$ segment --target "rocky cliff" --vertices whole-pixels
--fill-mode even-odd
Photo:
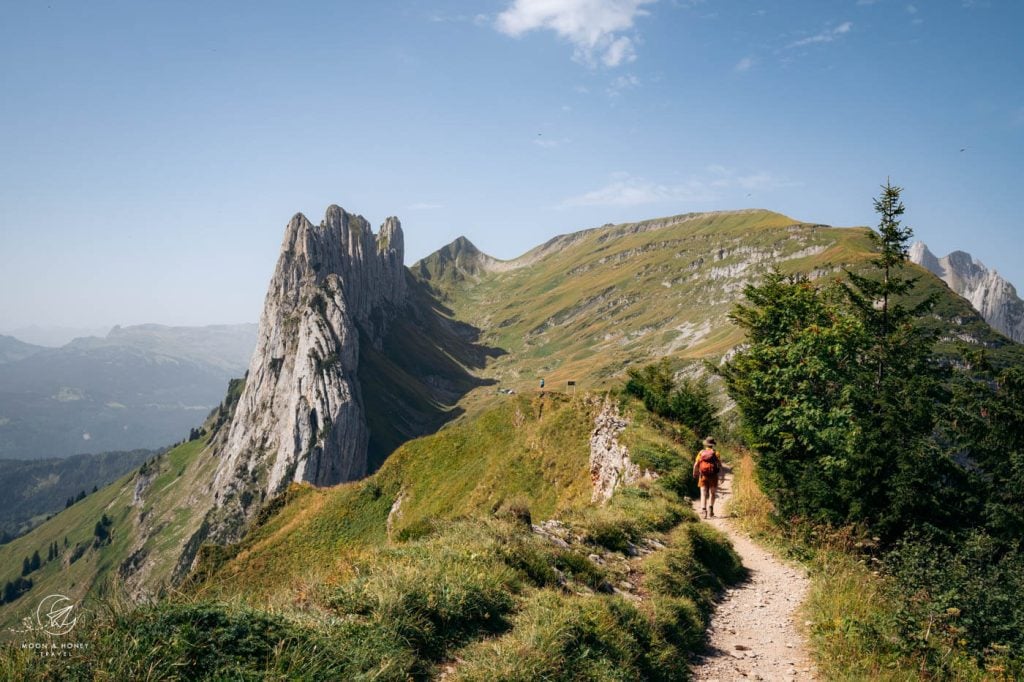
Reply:
[[[213,486],[218,505],[232,521],[214,535],[228,540],[258,502],[277,493],[293,481],[304,481],[323,486],[360,478],[366,474],[369,432],[358,375],[361,343],[381,346],[388,326],[406,300],[403,233],[397,218],[388,218],[376,235],[365,219],[332,205],[318,226],[299,213],[288,223],[278,261],[268,290],[244,390],[219,455],[220,459]]]
[[[942,258],[937,258],[923,242],[917,242],[910,248],[910,259],[938,276],[955,292],[969,301],[991,326],[1017,342],[1024,342],[1024,302],[1019,298],[1013,285],[969,254],[962,251],[955,251]]]

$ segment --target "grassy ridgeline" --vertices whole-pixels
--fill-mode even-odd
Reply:
[[[454,680],[571,679],[679,679],[685,677],[689,655],[701,644],[714,592],[742,577],[743,569],[725,538],[697,520],[686,499],[677,494],[680,469],[689,470],[692,454],[674,442],[682,432],[623,398],[623,408],[635,418],[622,436],[663,476],[620,489],[605,506],[590,503],[589,437],[600,401],[547,396],[543,398],[512,398],[496,409],[404,446],[377,474],[363,482],[320,490],[297,485],[238,547],[208,552],[190,589],[154,604],[137,606],[111,601],[77,629],[90,648],[69,660],[47,660],[20,653],[2,663],[0,677],[90,679],[99,674],[128,679],[395,679],[445,677]]]

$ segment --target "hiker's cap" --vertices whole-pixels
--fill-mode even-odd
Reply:
[[[717,443],[713,437],[708,437],[704,439],[703,444],[706,446],[713,446]]]

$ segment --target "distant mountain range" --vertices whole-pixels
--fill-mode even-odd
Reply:
[[[81,337],[59,348],[47,348],[21,342],[14,337],[0,336],[0,458],[29,459],[64,457],[80,453],[164,447],[188,436],[189,429],[199,424],[224,395],[229,379],[243,376],[255,343],[256,324],[197,327],[170,327],[158,325],[116,327],[104,337]]]
[[[964,251],[954,251],[941,258],[936,257],[923,242],[917,242],[910,248],[910,259],[938,276],[955,292],[969,301],[991,326],[1015,341],[1024,343],[1024,304],[1013,285],[993,270],[988,269],[983,263]]]

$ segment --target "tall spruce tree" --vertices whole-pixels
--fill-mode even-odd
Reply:
[[[747,332],[747,346],[720,369],[732,398],[738,403],[747,432],[760,455],[757,475],[783,515],[807,517],[834,523],[863,523],[879,534],[892,539],[918,521],[940,526],[949,525],[953,511],[941,503],[956,469],[939,453],[932,437],[939,405],[944,399],[941,370],[933,354],[935,336],[918,325],[918,319],[932,304],[931,299],[909,306],[916,280],[903,274],[911,231],[899,223],[904,210],[899,188],[887,182],[875,204],[880,216],[879,233],[871,235],[879,253],[862,272],[849,272],[847,282],[813,282],[804,277],[769,276],[763,284],[745,289],[746,302],[736,307],[730,317]]]

